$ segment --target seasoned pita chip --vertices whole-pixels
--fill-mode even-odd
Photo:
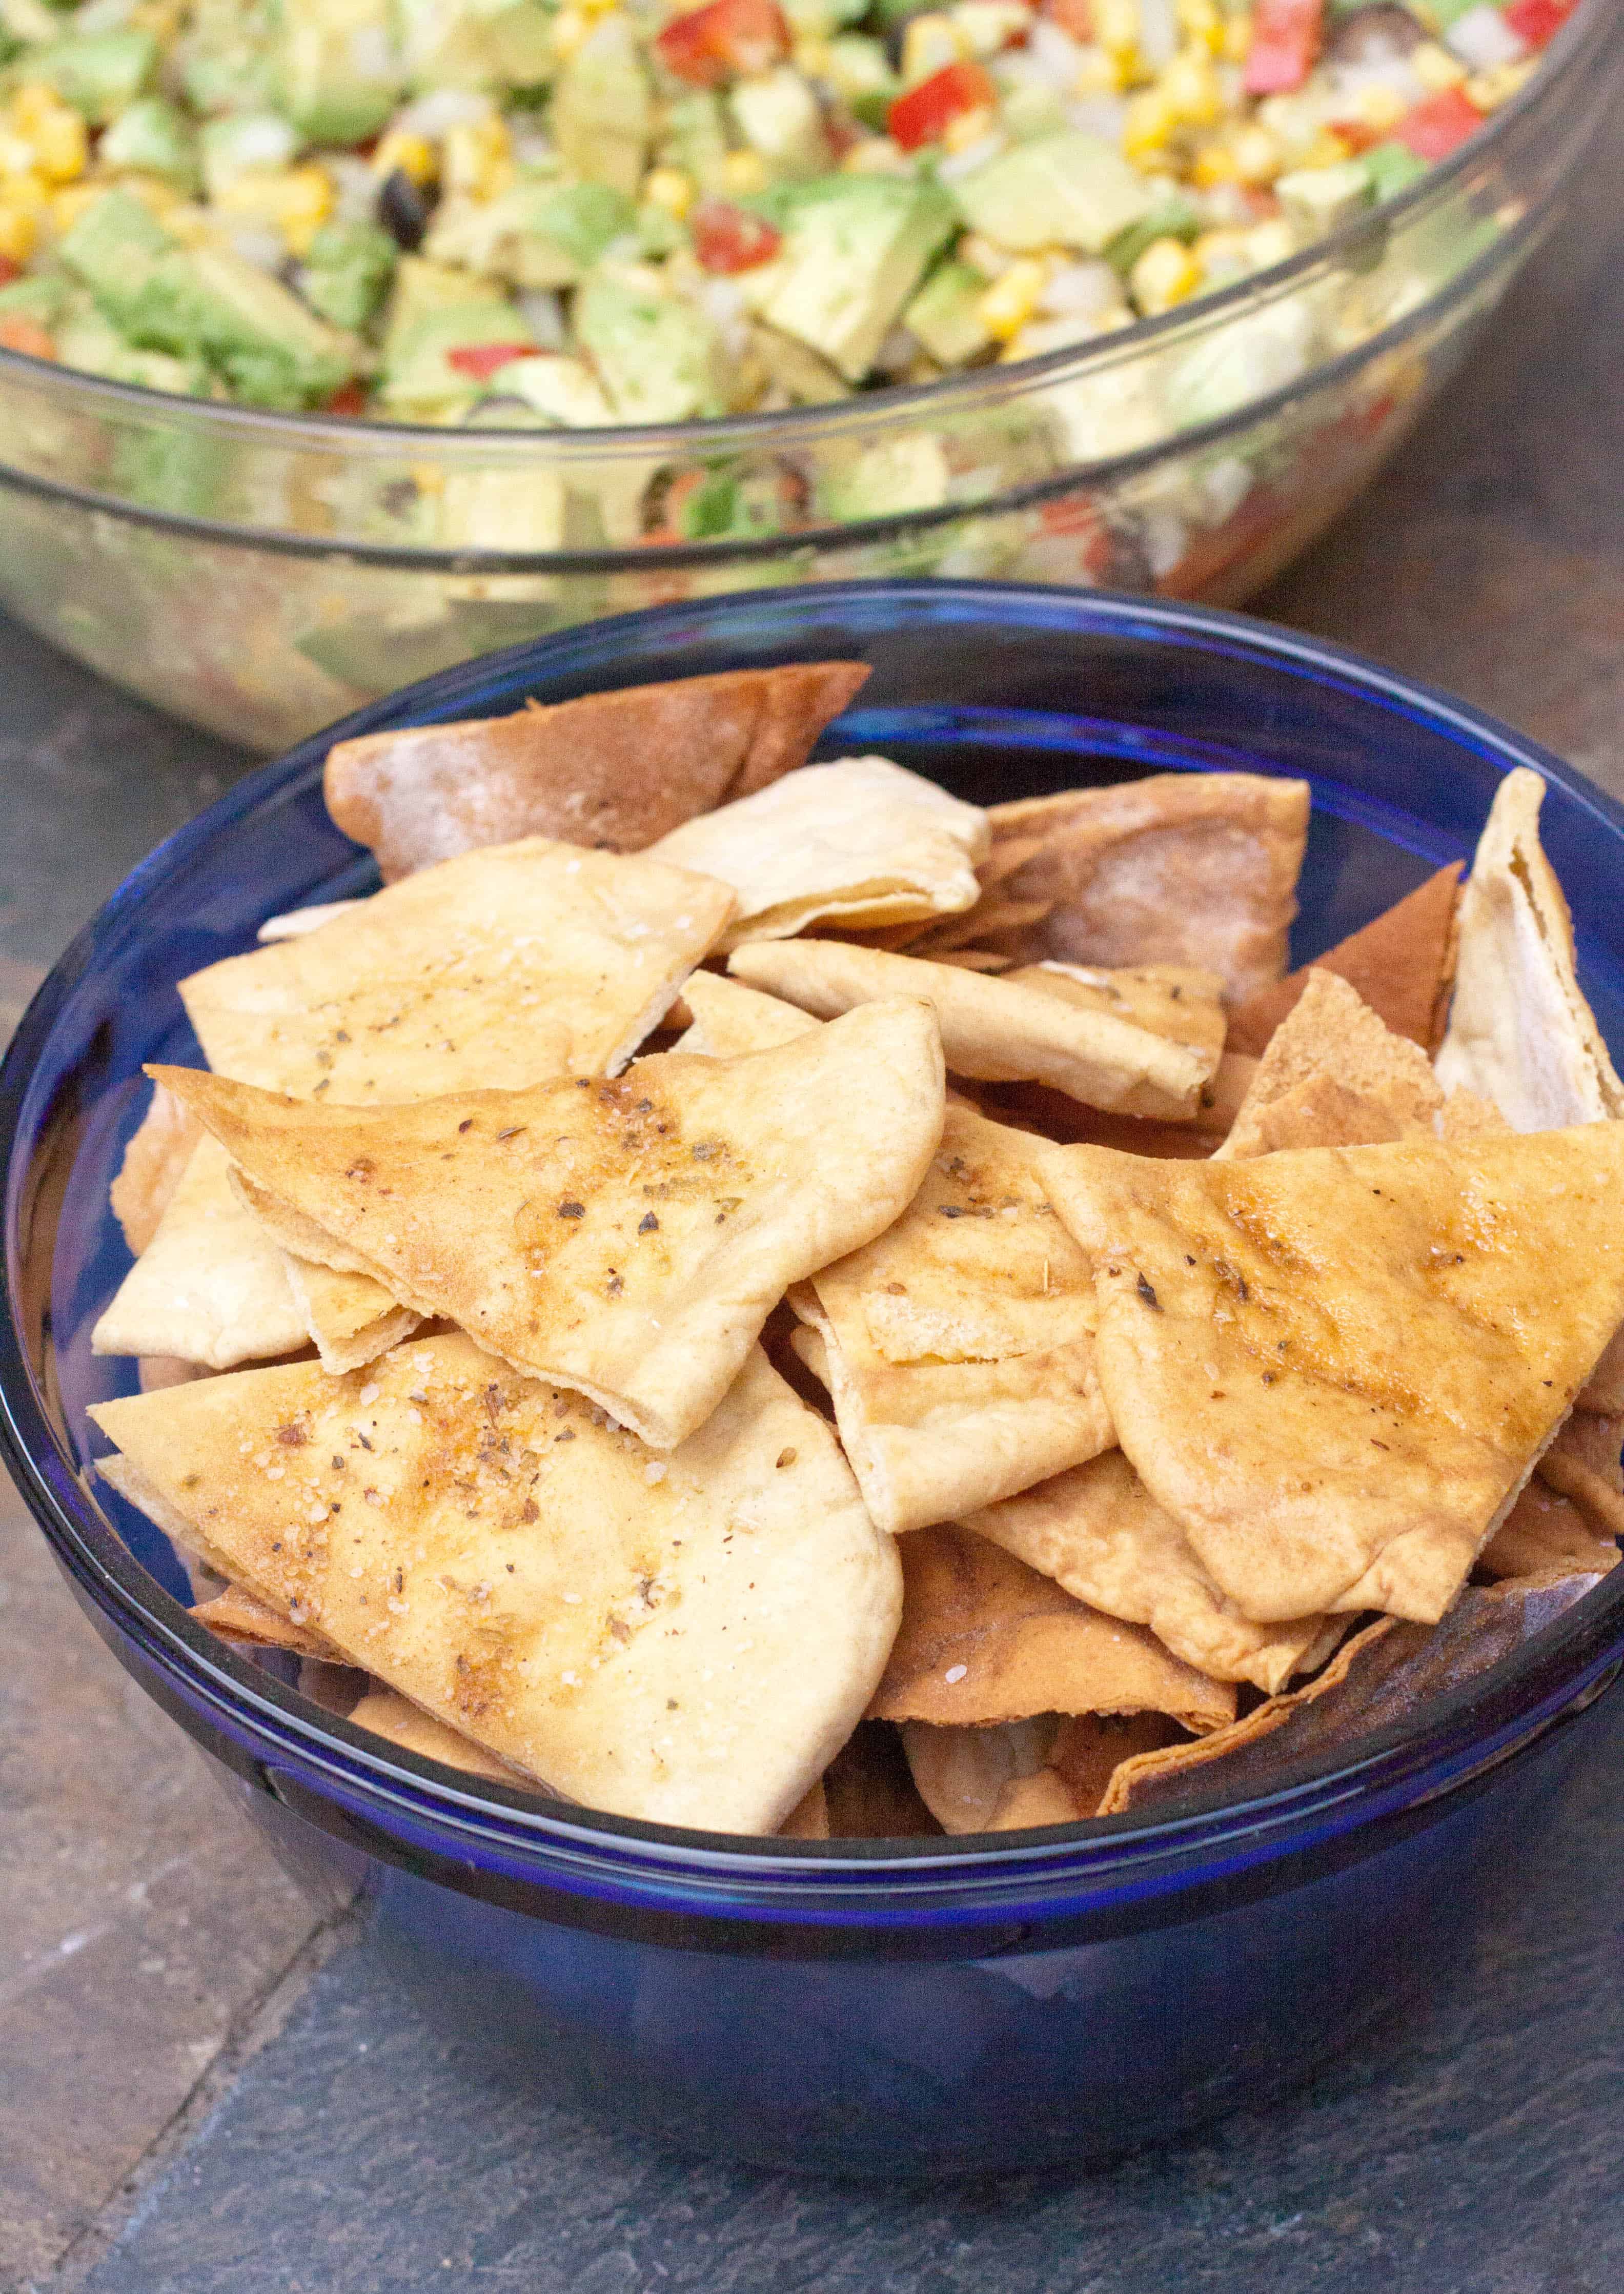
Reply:
[[[877,756],[865,756],[805,769],[772,787],[688,822],[652,846],[650,858],[720,880],[736,890],[740,907],[720,946],[790,937],[819,919],[853,927],[969,910],[980,895],[972,864],[987,850],[987,818],[980,809],[952,797],[934,783]]]
[[[466,1093],[398,1109],[345,1109],[285,1101],[193,1070],[162,1073],[222,1140],[266,1230],[301,1256],[373,1279],[419,1314],[447,1316],[517,1368],[581,1391],[658,1447],[683,1441],[717,1406],[786,1288],[881,1232],[915,1193],[940,1138],[945,1101],[939,1042],[929,1006],[900,1002],[872,1006],[783,1047],[729,1062],[656,1054],[617,1081],[563,1081],[514,1094]]]
[[[1536,1471],[1479,1558],[1479,1569],[1493,1579],[1521,1578],[1553,1570],[1604,1573],[1615,1566],[1620,1558],[1616,1531],[1596,1517],[1587,1504],[1560,1493]]]
[[[1274,1626],[1255,1623],[1227,1599],[1198,1561],[1182,1529],[1154,1500],[1119,1448],[998,1503],[964,1516],[964,1524],[1101,1613],[1148,1627],[1172,1654],[1214,1679],[1250,1683],[1271,1695],[1294,1674],[1322,1662],[1343,1632],[1341,1623],[1320,1615]]]
[[[307,1625],[296,1625],[276,1609],[240,1586],[228,1585],[222,1592],[192,1607],[192,1617],[227,1641],[249,1647],[284,1649],[306,1657],[330,1660],[336,1654],[332,1642]]]
[[[1228,1043],[1235,1050],[1261,1056],[1273,1034],[1295,1007],[1314,971],[1329,972],[1346,981],[1392,1031],[1420,1046],[1431,1057],[1442,1040],[1454,980],[1461,865],[1452,862],[1389,909],[1300,970],[1255,992],[1232,1015]]]
[[[1196,965],[1222,974],[1228,1001],[1236,1005],[1282,974],[1308,823],[1310,793],[1307,783],[1237,773],[1157,774],[1137,781],[996,806],[990,812],[995,850],[1012,841],[1023,857],[999,882],[1002,899],[1050,903],[1043,923],[1004,935],[982,934],[982,944],[1003,949],[1025,964],[1047,959],[1116,968],[1165,964]]]
[[[991,1081],[1033,1079],[1099,1108],[1175,1120],[1191,1119],[1217,1061],[1107,1012],[1080,1008],[1049,992],[949,966],[830,940],[751,943],[729,956],[731,975],[825,1019],[880,998],[912,995],[930,1001],[939,1020],[946,1063],[955,1074]]]
[[[1242,1162],[1173,1165],[1086,1148],[1058,1149],[1039,1166],[1052,1200],[1094,1265],[1100,1305],[1098,1374],[1124,1449],[1155,1498],[1178,1521],[1221,1590],[1259,1623],[1376,1607],[1429,1623],[1441,1616],[1566,1412],[1624,1307],[1624,1246],[1616,1215],[1624,1171],[1624,1128],[1596,1124],[1534,1136],[1280,1152]]]
[[[309,1623],[388,1686],[495,1754],[581,1803],[654,1821],[769,1833],[794,1809],[855,1725],[880,1675],[900,1615],[897,1548],[871,1525],[832,1435],[755,1354],[701,1435],[662,1460],[569,1394],[520,1378],[458,1334],[408,1343],[365,1371],[336,1379],[314,1364],[255,1371],[96,1407],[93,1413],[163,1516],[187,1521],[194,1541],[226,1555],[234,1578],[296,1622]]]
[[[1249,1157],[1291,1148],[1374,1144],[1411,1137],[1434,1138],[1444,1098],[1426,1056],[1415,1043],[1391,1031],[1347,982],[1327,972],[1311,970],[1300,997],[1269,1043],[1229,1135],[1214,1159]]]
[[[1100,1615],[975,1533],[949,1523],[899,1540],[905,1588],[902,1617],[894,1647],[868,1711],[871,1718],[946,1723],[980,1723],[1027,1719],[1041,1713],[1160,1712],[1195,1731],[1209,1730],[1234,1719],[1235,1691],[1174,1659],[1148,1631]]]
[[[180,1184],[201,1135],[201,1127],[191,1111],[161,1087],[154,1087],[149,1109],[129,1142],[110,1192],[110,1205],[133,1257],[139,1257],[153,1239],[163,1215]]]
[[[672,1047],[677,1052],[716,1058],[730,1058],[788,1043],[814,1030],[821,1023],[794,1005],[761,993],[726,976],[696,971],[685,985],[683,998],[690,1015],[689,1026]]]
[[[1465,1591],[1441,1623],[1430,1628],[1383,1618],[1346,1643],[1325,1672],[1288,1696],[1271,1700],[1238,1723],[1194,1743],[1129,1761],[1117,1770],[1100,1812],[1104,1815],[1159,1809],[1221,1784],[1236,1797],[1270,1789],[1283,1765],[1349,1747],[1363,1737],[1409,1719],[1427,1702],[1461,1686],[1515,1651],[1601,1581],[1596,1574],[1564,1574]]]
[[[515,1788],[533,1787],[536,1781],[491,1754],[471,1738],[443,1722],[392,1689],[375,1684],[345,1716],[354,1725],[417,1755]]]
[[[1157,1712],[1131,1715],[1043,1716],[1035,1720],[978,1727],[935,1726],[922,1722],[905,1724],[902,1740],[922,1795],[949,1834],[1020,1829],[1092,1818],[1117,1768],[1131,1757],[1188,1739],[1174,1723]]]
[[[715,942],[734,906],[727,887],[648,859],[589,851],[538,838],[452,859],[378,894],[313,932],[218,963],[181,982],[181,997],[214,1072],[263,1087],[347,1105],[404,1102],[453,1089],[518,1088],[549,1076],[615,1071],[663,1014],[690,971]]]
[[[641,850],[692,817],[765,787],[804,762],[820,732],[852,699],[870,673],[861,663],[832,662],[698,677],[598,694],[544,708],[532,703],[513,715],[368,735],[334,746],[326,763],[329,811],[340,829],[376,851],[386,883],[467,850],[540,835],[622,851]]]
[[[943,1827],[918,1794],[897,1730],[887,1722],[861,1722],[830,1765],[824,1777],[831,1837],[897,1838],[941,1835]]]
[[[1215,1076],[1226,1042],[1227,1024],[1222,1000],[1222,981],[1217,974],[1187,966],[1155,965],[1115,970],[1050,961],[1016,968],[1004,975],[1011,980],[1048,992],[1076,1008],[1108,1012],[1197,1053],[1206,1063],[1209,1080]]]
[[[955,1517],[1094,1454],[1116,1438],[1094,1376],[1092,1338],[1096,1313],[1091,1269],[1053,1213],[1035,1175],[1046,1143],[950,1104],[938,1150],[912,1203],[875,1241],[822,1270],[791,1297],[824,1349],[809,1365],[831,1389],[843,1442],[874,1520],[894,1533]]]
[[[215,1140],[205,1136],[196,1148],[151,1239],[93,1330],[93,1352],[111,1355],[171,1355],[215,1370],[295,1352],[306,1345],[306,1326],[290,1289],[282,1250],[231,1189],[229,1158]]]
[[[359,1368],[410,1336],[423,1319],[410,1309],[397,1305],[389,1292],[366,1276],[339,1273],[313,1261],[285,1254],[286,1270],[295,1302],[324,1368],[337,1374]]]
[[[1624,1090],[1577,980],[1571,923],[1564,896],[1540,845],[1538,823],[1546,786],[1538,773],[1519,767],[1500,783],[1461,902],[1458,962],[1449,1028],[1435,1063],[1441,1083],[1471,1089],[1495,1103],[1515,1131],[1527,1132],[1624,1117]]]

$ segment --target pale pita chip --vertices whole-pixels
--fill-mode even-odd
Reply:
[[[1043,1716],[1035,1720],[976,1727],[936,1726],[922,1722],[904,1724],[903,1741],[920,1793],[947,1834],[1019,1830],[1093,1817],[1116,1769],[1128,1759],[1187,1739],[1175,1723],[1155,1712],[1132,1715]]]
[[[767,789],[690,821],[652,845],[648,857],[725,882],[739,894],[738,914],[720,943],[727,949],[743,940],[784,939],[819,919],[849,928],[969,910],[980,896],[973,865],[988,849],[987,815],[922,777],[875,755],[805,768]]]
[[[180,1184],[201,1135],[201,1127],[194,1115],[161,1087],[154,1087],[149,1108],[129,1142],[110,1192],[110,1205],[133,1257],[139,1257],[153,1239],[163,1215]]]
[[[476,1742],[437,1719],[392,1689],[375,1684],[345,1715],[351,1723],[417,1755],[516,1788],[534,1787],[535,1780],[494,1756]]]
[[[913,1200],[891,1226],[861,1250],[824,1268],[791,1301],[824,1342],[824,1357],[808,1364],[830,1388],[845,1446],[874,1520],[894,1533],[954,1517],[1092,1455],[1116,1438],[1094,1376],[1092,1338],[1096,1313],[1091,1269],[1052,1209],[1035,1175],[1046,1143],[950,1104],[938,1149]]]
[[[1518,767],[1501,782],[1480,842],[1461,904],[1458,959],[1449,1028],[1435,1063],[1441,1083],[1471,1089],[1496,1104],[1515,1131],[1527,1132],[1624,1117],[1624,1090],[1576,977],[1572,929],[1566,901],[1540,844],[1538,823],[1546,785],[1536,772]]]
[[[1094,1264],[1100,1313],[1096,1351],[1101,1386],[1125,1450],[1157,1501],[1178,1520],[1220,1590],[1259,1623],[1373,1607],[1425,1623],[1441,1616],[1568,1409],[1624,1307],[1624,1244],[1616,1202],[1624,1175],[1624,1129],[1596,1124],[1535,1136],[1283,1152],[1197,1167],[1076,1148],[1058,1149],[1039,1167],[1051,1199]]]
[[[1222,1593],[1193,1551],[1182,1529],[1154,1500],[1119,1448],[998,1503],[965,1515],[964,1524],[1100,1612],[1148,1627],[1173,1654],[1213,1678],[1251,1684],[1271,1695],[1283,1688],[1293,1673],[1321,1663],[1341,1635],[1342,1624],[1320,1615],[1272,1626],[1253,1623]]]
[[[1310,1146],[1374,1144],[1410,1137],[1434,1138],[1444,1098],[1425,1053],[1417,1045],[1390,1030],[1346,981],[1328,972],[1311,970],[1300,997],[1271,1037],[1217,1160]]]
[[[288,1252],[285,1256],[286,1270],[295,1302],[324,1368],[336,1374],[357,1369],[411,1335],[423,1318],[396,1303],[389,1292],[366,1276],[341,1273]]]
[[[1206,1064],[1209,1082],[1214,1078],[1226,1045],[1227,1023],[1222,999],[1222,981],[1217,974],[1190,966],[1154,965],[1114,970],[1047,960],[1040,964],[1018,967],[1004,975],[1012,981],[1042,989],[1076,1007],[1108,1012],[1195,1052]]]
[[[275,1098],[198,1071],[164,1070],[164,1078],[220,1135],[266,1229],[298,1255],[372,1278],[419,1314],[448,1316],[518,1369],[581,1390],[658,1447],[683,1441],[718,1405],[786,1287],[880,1233],[913,1198],[940,1138],[945,1102],[939,1040],[929,1006],[898,1001],[869,1007],[789,1045],[731,1062],[656,1054],[616,1081],[578,1079],[510,1094],[460,1094],[394,1110],[323,1107]]]
[[[938,1014],[947,1067],[957,1075],[991,1081],[1033,1079],[1095,1107],[1182,1121],[1192,1118],[1217,1061],[1104,1011],[1080,1009],[1050,992],[946,965],[829,940],[753,943],[735,949],[728,960],[731,975],[826,1019],[881,998],[909,995],[928,999]]]
[[[211,1069],[240,1082],[348,1105],[404,1102],[453,1089],[518,1088],[553,1075],[611,1072],[625,1062],[719,936],[735,905],[727,887],[641,857],[625,858],[536,838],[453,858],[400,883],[313,932],[215,964],[181,982],[181,996]]]
[[[673,1045],[673,1051],[715,1058],[729,1058],[776,1046],[809,1033],[822,1023],[793,1005],[760,992],[730,978],[711,972],[695,972],[684,986],[683,999],[689,1014],[689,1025]]]
[[[262,945],[300,937],[363,905],[362,899],[355,899],[313,905],[268,918],[258,927],[256,937]]]
[[[309,1657],[330,1660],[336,1654],[333,1643],[307,1625],[296,1625],[273,1607],[240,1586],[228,1584],[221,1592],[192,1607],[192,1617],[227,1641],[249,1647],[281,1649]]]
[[[957,1525],[941,1525],[898,1541],[905,1589],[901,1621],[888,1664],[868,1710],[871,1718],[956,1724],[1023,1720],[1040,1713],[1159,1711],[1197,1732],[1220,1727],[1235,1717],[1235,1690],[1177,1661],[1148,1632],[1092,1610],[1002,1550]]]
[[[900,1615],[900,1578],[894,1543],[873,1528],[832,1432],[790,1393],[758,1351],[701,1434],[662,1460],[570,1395],[521,1378],[456,1334],[409,1343],[364,1371],[337,1380],[313,1364],[255,1371],[96,1407],[93,1418],[132,1465],[164,1517],[183,1519],[194,1542],[227,1555],[234,1577],[297,1622],[310,1623],[379,1680],[497,1755],[581,1803],[647,1819],[730,1831],[772,1832],[799,1802],[854,1727],[880,1675]]]
[[[1255,992],[1232,1015],[1229,1041],[1236,1051],[1261,1054],[1303,992],[1313,969],[1331,972],[1346,981],[1389,1029],[1433,1054],[1443,1038],[1457,958],[1460,864],[1452,862],[1392,907],[1300,970]]]
[[[1309,785],[1240,773],[1156,774],[1141,780],[1000,805],[990,809],[995,851],[1011,840],[1023,850],[1019,865],[1001,876],[1002,897],[1051,903],[1042,923],[984,940],[1028,964],[1047,958],[1114,968],[1157,964],[1192,964],[1222,974],[1228,1000],[1237,1004],[1283,973],[1309,816]]]

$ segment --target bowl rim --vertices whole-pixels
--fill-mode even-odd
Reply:
[[[334,741],[395,724],[445,719],[465,688],[542,668],[567,679],[572,655],[614,651],[617,632],[725,634],[727,621],[755,602],[748,591],[619,615],[464,663],[367,706],[246,777],[153,850],[73,940],[29,1004],[0,1068],[0,1190],[4,1190],[9,1310],[0,1321],[0,1450],[47,1542],[104,1634],[131,1643],[191,1705],[251,1749],[260,1769],[293,1775],[329,1802],[431,1830],[442,1849],[576,1892],[629,1896],[784,1924],[897,1924],[988,1916],[1017,1897],[1094,1904],[1147,1897],[1184,1883],[1194,1867],[1233,1872],[1270,1863],[1468,1786],[1599,1694],[1624,1667],[1624,1567],[1604,1579],[1512,1655],[1425,1706],[1425,1720],[1393,1722],[1342,1751],[1284,1763],[1268,1788],[1234,1800],[1220,1786],[1193,1792],[1175,1813],[1096,1818],[1014,1834],[949,1834],[939,1840],[809,1842],[716,1834],[595,1811],[482,1780],[390,1745],[316,1706],[208,1633],[129,1553],[57,1438],[10,1307],[19,1219],[29,1176],[18,1135],[44,1114],[30,1086],[59,1017],[93,964],[103,923],[125,918],[177,862],[196,858],[248,812],[310,780]],[[1173,643],[1254,661],[1307,682],[1335,683],[1376,710],[1425,719],[1502,771],[1529,764],[1595,818],[1599,833],[1624,835],[1624,806],[1514,728],[1425,681],[1399,676],[1338,644],[1220,609],[1114,592],[990,582],[818,583],[797,593],[797,604],[849,606],[878,616],[1010,618]]]

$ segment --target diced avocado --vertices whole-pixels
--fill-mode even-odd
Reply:
[[[564,185],[545,180],[518,183],[492,200],[447,202],[434,222],[425,245],[429,260],[467,268],[530,289],[572,286],[613,240],[634,227],[637,211],[626,193],[594,181]]]
[[[581,360],[562,355],[539,355],[513,362],[500,370],[495,386],[502,395],[520,397],[532,411],[562,427],[608,427],[614,419],[596,378]]]
[[[900,82],[892,70],[882,42],[860,33],[843,34],[829,42],[824,75],[836,94],[849,106],[866,98],[887,107],[900,91]]]
[[[1023,81],[1003,86],[998,122],[1011,141],[1023,141],[1063,131],[1069,126],[1064,90],[1044,82]]]
[[[111,189],[82,211],[59,243],[58,254],[69,271],[81,280],[115,325],[127,329],[157,264],[177,246],[141,200],[132,193]]]
[[[185,115],[161,95],[138,98],[105,131],[97,148],[99,163],[114,171],[134,171],[159,178],[185,191],[194,191],[201,179],[196,132]]]
[[[812,346],[849,380],[859,380],[871,368],[882,341],[909,298],[925,266],[954,232],[954,202],[929,179],[853,175],[829,176],[804,188],[789,214],[784,249],[773,264],[763,267],[750,299],[761,319]]]
[[[339,327],[355,330],[363,326],[380,307],[394,277],[399,250],[391,236],[376,225],[362,222],[325,224],[313,238],[307,251],[299,284],[305,301],[324,318]]]
[[[987,346],[994,338],[980,316],[979,302],[991,282],[971,265],[952,259],[938,267],[904,312],[904,321],[933,359],[945,367],[963,364]]]
[[[721,386],[719,346],[713,328],[695,307],[664,292],[654,275],[601,268],[589,275],[575,297],[573,321],[577,340],[590,358],[617,419],[630,422],[662,422],[717,416],[724,411],[725,393]]]
[[[158,66],[158,41],[150,30],[128,29],[86,34],[64,39],[35,52],[28,59],[29,77],[45,81],[94,126],[107,124],[142,94]]]
[[[843,464],[837,463],[825,471],[820,491],[822,504],[834,517],[847,523],[937,508],[947,500],[949,471],[940,440],[931,432],[918,430],[867,446]]]
[[[283,169],[292,161],[299,147],[299,138],[289,122],[276,111],[240,112],[206,122],[200,134],[200,153],[204,181],[208,198],[216,199],[242,175],[258,171]]]
[[[834,403],[851,395],[850,386],[828,362],[800,341],[773,328],[758,324],[751,328],[751,346],[767,370],[771,384],[796,404],[811,405]]]
[[[392,0],[392,22],[408,86],[424,93],[449,86],[498,90],[537,85],[550,78],[557,65],[551,32],[555,12],[539,0]]]
[[[207,394],[209,379],[207,368],[200,358],[181,359],[161,352],[134,348],[103,313],[88,302],[71,313],[55,329],[57,357],[66,365],[114,379],[176,395],[200,395]]]
[[[13,314],[32,319],[48,329],[53,328],[62,316],[72,291],[67,280],[60,274],[44,273],[21,278],[0,289],[0,315]]]
[[[453,303],[425,310],[403,328],[392,325],[386,345],[378,397],[394,412],[425,420],[478,400],[492,385],[489,378],[469,373],[451,363],[451,354],[491,346],[513,345],[532,353],[535,340],[516,308],[488,294],[483,300]]]
[[[815,175],[829,167],[831,156],[817,95],[808,80],[790,63],[767,72],[737,81],[730,91],[728,103],[735,125],[743,140],[784,175],[793,177]]]
[[[1153,189],[1108,142],[1083,130],[1068,130],[1017,143],[954,183],[953,192],[969,225],[1014,252],[1030,251],[1058,244],[1096,255],[1151,210],[1157,198]]]
[[[245,403],[288,411],[327,399],[354,372],[358,346],[306,309],[288,287],[232,254],[202,246],[174,248],[153,262],[125,325],[132,341],[183,357],[204,355]]]
[[[362,141],[378,132],[394,109],[405,83],[404,66],[393,34],[389,0],[271,0],[272,77],[283,111],[304,137],[321,143],[347,144]]]
[[[632,197],[641,181],[654,128],[653,94],[634,25],[627,11],[618,10],[599,18],[587,39],[566,62],[554,87],[549,124],[555,144],[569,170],[588,181],[606,184]]]
[[[784,12],[797,37],[805,39],[826,39],[843,26],[857,21],[866,13],[870,0],[786,0]]]
[[[720,187],[729,148],[720,97],[710,90],[690,90],[672,98],[666,108],[665,128],[661,146],[662,160],[684,170],[704,191]]]
[[[563,545],[565,501],[562,480],[555,471],[526,470],[495,469],[447,473],[439,498],[440,541],[443,547],[514,552],[551,552]]]
[[[1181,430],[1216,420],[1245,403],[1290,386],[1306,371],[1315,351],[1315,317],[1300,300],[1279,302],[1233,320],[1197,344],[1176,362],[1165,377],[1163,394],[1168,419]]]
[[[1373,203],[1374,186],[1368,168],[1356,159],[1328,167],[1288,172],[1277,178],[1275,191],[1286,217],[1306,240],[1317,238],[1357,216]]]
[[[460,270],[448,268],[417,256],[402,255],[397,265],[394,292],[389,305],[382,354],[386,369],[396,361],[401,344],[420,319],[431,313],[472,304],[488,307],[499,298],[493,297],[490,282]]]
[[[1190,242],[1205,228],[1203,216],[1181,191],[1159,199],[1146,215],[1111,239],[1103,251],[1105,258],[1125,279],[1148,247],[1159,239],[1169,237]]]
[[[1426,172],[1426,166],[1408,146],[1395,139],[1374,146],[1362,154],[1357,164],[1364,169],[1378,202],[1391,199]]]
[[[506,0],[506,4],[484,5],[479,11],[487,51],[491,57],[495,84],[499,87],[532,87],[552,80],[557,66],[552,31],[556,11],[537,0]]]

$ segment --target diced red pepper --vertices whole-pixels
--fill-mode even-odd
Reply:
[[[1500,12],[1510,28],[1531,49],[1547,45],[1568,18],[1578,0],[1508,0]]]
[[[689,221],[696,260],[707,272],[729,275],[744,272],[774,258],[782,245],[781,234],[766,220],[720,198],[707,198],[697,204]]]
[[[1350,156],[1357,157],[1385,139],[1387,130],[1376,128],[1363,121],[1337,118],[1328,123],[1329,132],[1346,146]]]
[[[1043,13],[1061,29],[1081,44],[1091,44],[1096,38],[1092,0],[1048,0]]]
[[[330,414],[347,416],[361,416],[366,411],[367,401],[365,387],[359,380],[352,378],[333,394],[323,411]]]
[[[710,4],[674,18],[657,36],[653,45],[660,61],[675,77],[698,86],[715,87],[735,76],[760,74],[787,56],[792,42],[790,26],[776,0],[710,0]]]
[[[995,107],[998,92],[987,69],[973,61],[959,61],[944,67],[891,102],[887,116],[887,129],[892,140],[906,151],[939,141],[946,128],[956,118],[976,110]]]
[[[1251,45],[1246,58],[1244,83],[1246,92],[1258,96],[1295,90],[1303,85],[1319,56],[1323,28],[1324,0],[1258,0],[1254,11]]]
[[[53,338],[38,321],[23,313],[14,313],[0,316],[0,348],[53,361],[57,354]]]
[[[1393,136],[1420,159],[1430,163],[1442,159],[1461,144],[1483,124],[1485,115],[1474,105],[1458,85],[1431,94],[1411,109],[1393,130]]]
[[[459,346],[447,352],[447,363],[454,370],[481,382],[485,381],[508,363],[533,354],[533,346],[508,342]]]
[[[0,288],[8,285],[22,275],[22,265],[9,256],[0,255]]]

